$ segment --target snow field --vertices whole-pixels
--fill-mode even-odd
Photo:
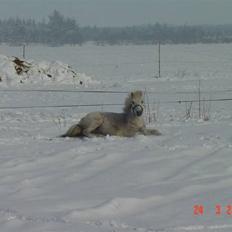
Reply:
[[[42,49],[32,48],[28,51],[47,61],[54,55],[65,62],[73,64],[76,57],[76,67],[81,66],[81,72],[85,72],[99,81],[97,85],[93,83],[89,85],[89,89],[129,90],[140,88],[155,92],[149,95],[152,113],[156,114],[158,121],[154,121],[148,126],[157,128],[164,134],[159,137],[137,136],[133,138],[124,138],[112,137],[88,139],[64,139],[57,137],[71,125],[79,120],[86,112],[98,110],[121,112],[121,106],[97,107],[18,109],[17,110],[0,110],[0,231],[18,232],[83,231],[89,232],[108,231],[127,232],[134,231],[147,232],[200,231],[205,232],[232,231],[231,215],[226,215],[226,206],[231,204],[232,171],[231,164],[232,139],[231,132],[232,122],[231,102],[211,103],[210,121],[198,120],[198,103],[193,103],[192,118],[185,118],[185,104],[166,102],[197,98],[197,85],[200,74],[202,82],[202,96],[208,99],[230,97],[230,92],[216,92],[215,90],[231,89],[231,67],[227,66],[231,45],[218,45],[175,46],[165,47],[165,56],[178,63],[172,62],[167,68],[168,74],[161,80],[149,80],[152,68],[147,62],[150,46],[106,47],[101,48],[92,46],[77,48],[80,55],[76,56],[75,49],[66,48],[48,48],[46,54]],[[2,106],[26,106],[67,104],[122,103],[127,94],[60,93],[44,92],[0,92]],[[188,70],[184,77],[172,71],[181,68],[177,64],[191,57],[196,58],[196,49],[200,60],[207,60],[208,70],[202,61],[193,67],[193,63],[184,62],[183,68]],[[192,213],[195,204],[203,204],[205,208],[205,215],[197,216]],[[53,83],[52,89],[73,87],[72,83]],[[223,210],[220,216],[215,215],[215,204],[220,204]],[[33,89],[36,85],[18,86],[18,90]],[[214,66],[212,60],[222,61],[219,67]],[[35,87],[46,89],[42,82]],[[0,47],[12,53],[13,48]],[[190,75],[195,68],[198,75]],[[194,93],[175,93],[181,91]],[[109,64],[118,64],[118,68]],[[4,85],[0,90],[7,90]]]

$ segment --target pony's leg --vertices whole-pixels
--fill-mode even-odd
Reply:
[[[98,136],[96,134],[92,133],[98,126],[95,128],[96,127],[91,127],[87,128],[82,131],[82,134],[87,137],[92,138]]]
[[[144,135],[158,135],[156,136],[161,135],[162,135],[161,132],[156,129],[150,129],[144,128],[140,130],[140,133]]]
[[[91,121],[86,128],[83,128],[82,133],[85,136],[90,138],[95,137],[100,135],[92,133],[94,131],[99,127],[101,126],[102,122],[102,120],[100,119],[94,119],[92,120]]]

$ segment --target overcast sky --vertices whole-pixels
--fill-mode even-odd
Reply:
[[[114,26],[137,25],[150,23],[153,24],[157,22],[163,23],[174,24],[223,24],[232,23],[232,0],[0,0],[0,19],[19,16],[19,17],[41,19],[46,19],[49,14],[55,9],[56,9],[66,16],[75,17],[80,25]]]

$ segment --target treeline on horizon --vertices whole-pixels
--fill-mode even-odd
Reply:
[[[91,41],[99,45],[103,45],[108,44],[112,45],[117,44],[155,44],[159,42],[163,44],[178,44],[182,43],[186,44],[199,43],[232,43],[232,25],[195,25],[197,26],[187,25],[177,26],[157,23],[153,25],[127,26],[128,27],[108,27],[86,26],[81,27],[77,24],[76,20],[68,17],[64,17],[61,13],[55,10],[48,18],[48,20],[44,20],[41,22],[37,22],[32,19],[28,19],[12,18],[0,20],[0,43],[6,43],[12,45],[30,44],[34,43],[45,44],[52,46],[59,46],[67,44],[73,45],[86,43]]]

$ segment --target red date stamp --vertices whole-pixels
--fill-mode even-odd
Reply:
[[[232,216],[232,204],[225,205],[217,204],[215,205],[214,206],[213,211],[215,215],[220,216],[224,215],[231,216]],[[209,209],[205,209],[207,208],[202,204],[197,204],[193,206],[193,215],[198,216],[202,216],[208,213],[209,211]]]

